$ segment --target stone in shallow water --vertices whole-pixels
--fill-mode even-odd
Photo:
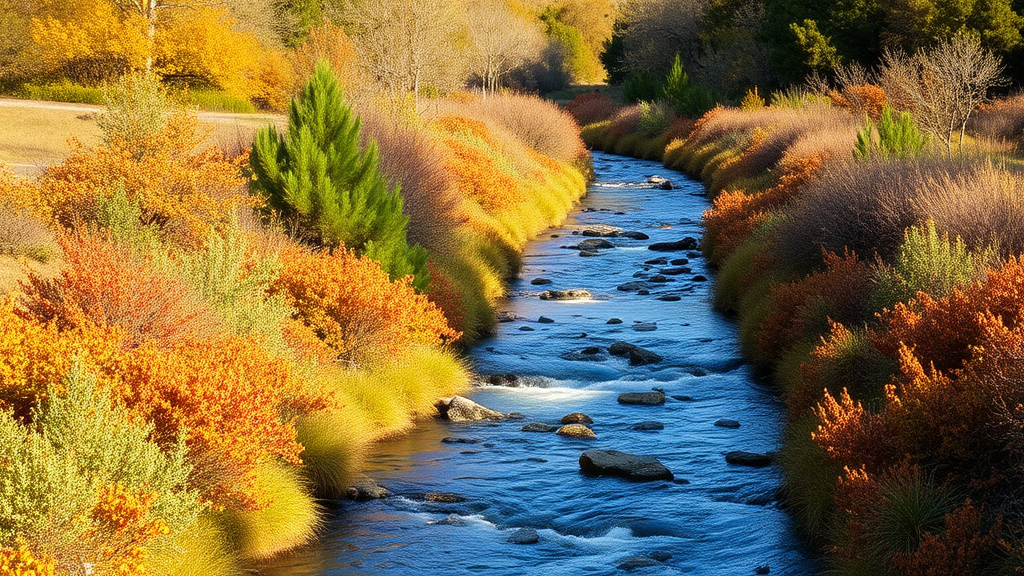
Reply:
[[[429,492],[422,495],[422,499],[429,502],[444,503],[459,503],[466,502],[467,498],[458,494],[441,492]]]
[[[544,285],[551,284],[553,281],[547,278],[539,277],[531,280],[531,285]]]
[[[443,519],[433,522],[428,522],[428,524],[440,525],[447,526],[463,526],[466,524],[466,520],[462,517],[456,514],[452,514]]]
[[[454,437],[445,437],[441,439],[441,443],[450,444],[477,444],[483,442],[483,440],[478,438]]]
[[[654,421],[644,421],[632,425],[632,430],[641,431],[655,431],[664,429],[664,424],[660,422]]]
[[[650,287],[646,282],[638,281],[634,281],[618,285],[617,290],[626,292],[631,291],[635,291]]]
[[[678,259],[674,259],[669,262],[672,266],[681,266],[685,265],[689,263],[689,260],[686,258],[680,258]]]
[[[733,451],[726,454],[726,459],[727,463],[737,465],[753,467],[763,467],[771,465],[774,459],[772,455],[768,454],[764,454],[742,451]]]
[[[386,488],[384,488],[368,477],[362,476],[345,490],[345,495],[349,500],[362,501],[385,498],[391,494]]]
[[[692,272],[690,268],[685,266],[679,266],[667,268],[660,270],[660,274],[672,276],[684,274]]]
[[[633,405],[642,405],[653,406],[665,404],[665,393],[656,392],[641,392],[623,393],[618,396],[618,401],[620,404]]]
[[[697,247],[697,239],[690,237],[686,237],[679,240],[671,242],[665,242],[655,243],[648,246],[648,249],[654,251],[677,251],[692,250]]]
[[[616,247],[613,244],[607,240],[600,238],[591,238],[580,242],[577,246],[580,251],[588,250],[611,249]]]
[[[525,545],[539,543],[539,534],[535,529],[529,528],[520,528],[509,535],[507,540],[509,543]]]
[[[442,417],[454,422],[474,421],[488,419],[499,419],[503,417],[503,414],[484,407],[464,397],[458,396],[442,398],[435,403],[435,406]]]
[[[645,261],[644,264],[651,265],[664,265],[668,263],[668,257],[661,257]]]
[[[696,275],[691,278],[692,281],[697,282],[704,282],[708,280],[705,276],[701,275]]]
[[[622,324],[623,322],[621,319],[617,318],[611,318],[605,323],[612,325],[618,324]]]
[[[681,301],[681,297],[677,295],[665,295],[655,298],[660,301],[673,302]]]
[[[657,566],[661,563],[651,558],[642,556],[633,556],[620,561],[617,567],[620,569],[628,572],[639,569],[653,566]]]
[[[589,439],[596,439],[596,434],[590,428],[582,424],[567,424],[557,430],[556,434],[567,437]]]
[[[734,429],[740,427],[740,423],[735,420],[722,418],[724,419],[719,419],[714,422],[714,426],[725,428],[730,428]]]
[[[585,300],[590,299],[592,295],[589,291],[580,289],[572,289],[564,291],[552,290],[545,291],[540,294],[540,300]]]
[[[548,324],[556,322],[552,319],[548,317],[544,316],[540,316],[538,319],[538,323]]]
[[[656,323],[641,323],[643,322],[633,324],[632,329],[638,332],[649,332],[657,330],[657,327]]]
[[[579,412],[573,412],[562,417],[560,421],[563,424],[593,424],[593,419],[587,414]]]
[[[598,476],[607,475],[616,476],[638,481],[671,480],[675,477],[668,469],[655,458],[651,456],[632,454],[615,450],[589,450],[580,455],[579,461],[580,468],[585,474]]]
[[[650,238],[647,234],[637,231],[625,231],[619,233],[617,236],[637,240],[646,240]]]

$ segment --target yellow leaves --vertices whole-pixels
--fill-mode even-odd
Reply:
[[[258,58],[263,50],[256,38],[249,34],[233,30],[236,21],[225,9],[211,6],[199,6],[186,10],[165,10],[166,19],[161,22],[156,37],[156,64],[158,72],[164,77],[194,79],[211,83],[229,92],[248,95],[247,74],[257,68]]]
[[[51,69],[60,67],[69,62],[101,59],[118,68],[109,72],[117,73],[144,66],[147,49],[146,26],[144,19],[137,15],[126,15],[117,10],[109,0],[79,0],[60,6],[43,6],[31,20],[30,31],[32,43],[30,58]]]
[[[27,546],[22,545],[15,549],[0,549],[0,576],[54,576],[54,560],[45,555],[37,557]]]

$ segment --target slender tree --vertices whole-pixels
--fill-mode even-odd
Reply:
[[[398,186],[390,187],[378,167],[379,159],[374,141],[364,148],[359,144],[360,120],[346,104],[338,81],[328,64],[320,63],[299,96],[291,102],[287,133],[280,136],[272,125],[257,134],[251,156],[251,165],[255,178],[251,188],[265,200],[265,216],[280,218],[292,235],[327,248],[346,247],[381,262],[394,280],[412,273],[416,288],[424,289],[428,281],[427,252],[420,246],[409,247],[405,233],[409,218],[402,213],[403,202]]]

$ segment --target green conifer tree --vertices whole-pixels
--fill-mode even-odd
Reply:
[[[394,280],[412,273],[416,288],[423,290],[429,282],[426,250],[419,246],[409,247],[406,235],[408,217],[402,214],[403,201],[398,187],[390,188],[379,168],[379,158],[374,141],[364,148],[359,143],[360,121],[345,102],[340,86],[330,66],[321,61],[299,96],[291,101],[287,134],[279,135],[275,127],[269,126],[257,134],[251,156],[251,166],[254,174],[253,191],[263,197],[266,216],[280,218],[292,235],[328,248],[344,246],[379,261]]]

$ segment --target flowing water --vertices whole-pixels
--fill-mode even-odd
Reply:
[[[618,566],[628,557],[653,555],[665,561],[633,571],[638,574],[748,575],[758,568],[786,576],[816,575],[820,570],[794,533],[793,524],[776,499],[781,477],[777,467],[750,468],[726,464],[723,454],[733,450],[764,452],[776,449],[783,421],[783,406],[771,392],[753,379],[739,352],[735,325],[712,310],[711,283],[693,277],[710,276],[699,253],[650,251],[648,244],[700,236],[699,219],[707,204],[701,185],[655,163],[597,153],[594,158],[597,179],[578,212],[527,247],[521,278],[512,284],[506,308],[517,319],[500,324],[497,336],[480,344],[469,356],[478,374],[515,374],[517,385],[487,385],[472,392],[472,399],[497,411],[523,413],[527,420],[463,424],[424,422],[405,438],[376,446],[366,473],[395,494],[383,500],[338,505],[318,542],[262,570],[274,576],[339,575],[625,575]],[[637,483],[615,478],[582,476],[578,463],[579,454],[593,447],[654,455],[674,473],[677,480]],[[557,423],[563,415],[577,410],[592,416],[596,441],[520,431],[525,422]],[[650,240],[608,239],[616,246],[590,258],[566,247],[585,239],[578,233],[601,224],[650,235]],[[688,259],[692,271],[651,286],[649,295],[617,290],[618,285],[652,276],[665,267],[643,263],[660,256]],[[607,355],[607,346],[621,339],[663,355],[663,362],[633,368],[625,359]],[[617,394],[663,388],[669,398],[663,406],[618,405]],[[594,297],[586,301],[544,301],[537,296],[545,289],[587,289]],[[537,529],[540,540],[532,545],[508,543],[509,534],[522,527]],[[669,178],[682,188],[670,191],[656,189],[646,181],[654,173]],[[663,431],[636,431],[631,427],[641,421],[661,421]],[[739,429],[714,426],[719,418],[738,420]],[[430,500],[431,493],[452,494],[447,503]],[[533,286],[532,278],[552,279],[550,286]],[[581,354],[586,347],[601,347],[599,354]]]

